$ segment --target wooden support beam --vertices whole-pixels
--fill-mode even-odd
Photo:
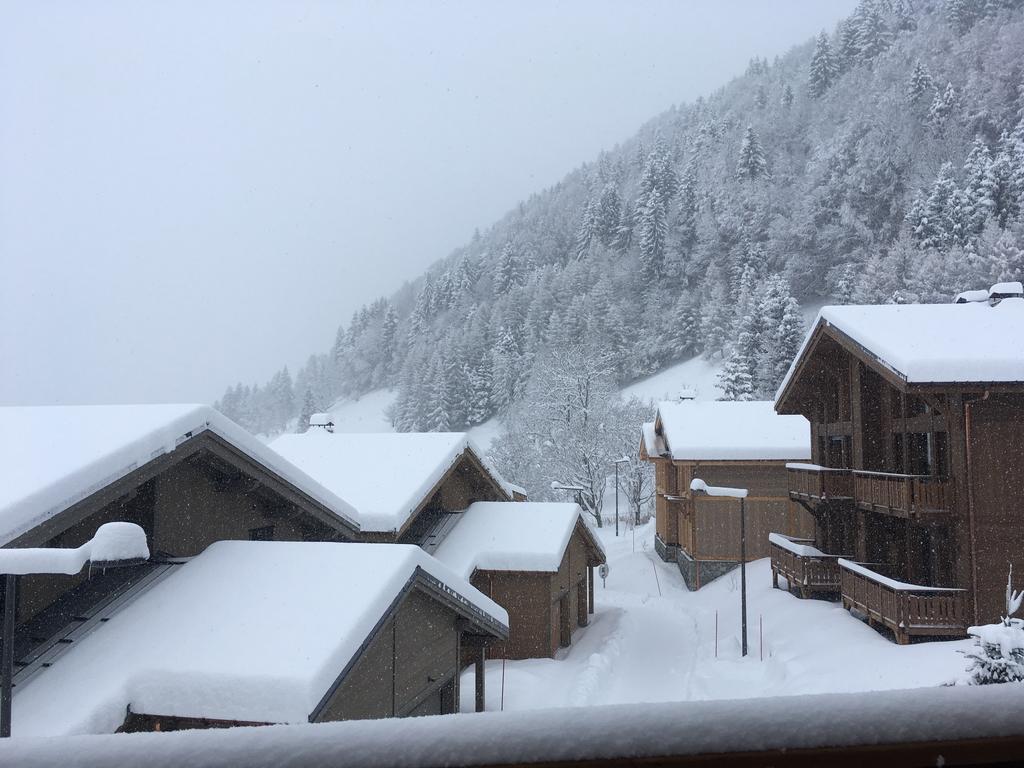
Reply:
[[[473,651],[475,671],[475,712],[481,712],[485,711],[485,669],[486,649],[485,645],[479,644]]]
[[[595,609],[594,573],[594,569],[591,565],[588,569],[588,613],[593,614]]]

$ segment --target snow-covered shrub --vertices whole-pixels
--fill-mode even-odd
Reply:
[[[1006,614],[1000,623],[969,628],[968,633],[975,638],[975,646],[965,654],[970,661],[967,671],[970,676],[969,684],[978,685],[1024,681],[1024,619],[1012,618],[1024,602],[1024,591],[1014,592],[1012,585],[1012,566],[1006,592]]]

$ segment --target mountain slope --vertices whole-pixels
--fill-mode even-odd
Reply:
[[[784,368],[801,331],[790,293],[805,304],[833,301],[940,301],[958,291],[1024,275],[1020,215],[1024,187],[1024,98],[1024,12],[1020,0],[925,2],[864,0],[849,20],[771,63],[755,57],[746,74],[695,104],[674,107],[643,126],[636,136],[534,196],[391,298],[378,300],[357,312],[329,352],[312,358],[293,380],[283,371],[264,387],[233,387],[219,404],[229,415],[262,430],[279,429],[291,414],[386,386],[399,390],[391,415],[398,429],[456,429],[485,421],[517,399],[541,350],[580,347],[607,355],[619,381],[631,381],[700,352],[711,359],[727,356],[728,396],[765,396]]]

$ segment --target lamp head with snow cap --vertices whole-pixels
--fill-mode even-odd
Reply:
[[[738,488],[710,486],[704,481],[698,478],[694,478],[691,482],[690,487],[692,493],[717,497],[747,498],[748,493],[747,489]]]

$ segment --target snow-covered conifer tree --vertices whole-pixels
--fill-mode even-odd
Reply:
[[[928,121],[934,131],[938,134],[942,133],[948,120],[956,111],[958,104],[958,96],[956,90],[950,82],[941,92],[937,90],[928,112]]]
[[[762,84],[758,89],[755,95],[755,104],[758,109],[762,110],[768,105],[768,96],[765,88]]]
[[[296,433],[305,433],[309,428],[310,419],[314,413],[318,413],[318,408],[314,398],[314,395],[311,389],[307,388],[304,393],[302,406],[296,427]]]
[[[964,654],[970,661],[967,671],[970,676],[969,683],[973,685],[982,685],[1024,681],[1024,620],[1014,617],[1024,602],[1024,593],[1013,590],[1011,566],[1009,573],[1006,590],[1005,615],[1000,623],[969,628],[968,632],[975,640],[975,646]]]
[[[808,90],[811,96],[817,98],[824,94],[834,82],[837,72],[836,64],[833,58],[830,44],[826,32],[821,32],[817,39],[815,49],[811,60],[808,84]]]
[[[794,95],[792,87],[788,84],[786,84],[783,89],[780,101],[782,108],[787,111],[791,109],[794,99]]]
[[[946,19],[949,24],[958,34],[962,34],[971,28],[975,22],[977,15],[978,0],[946,0],[945,9]]]
[[[909,99],[912,104],[920,101],[929,95],[933,94],[935,89],[934,83],[931,77],[919,59],[915,64],[911,77],[908,92]]]
[[[617,234],[621,216],[622,203],[617,188],[613,182],[609,182],[604,185],[597,207],[595,226],[598,239],[606,247],[612,245]]]
[[[768,172],[767,160],[759,139],[752,126],[748,125],[741,145],[738,162],[737,174],[740,179],[752,181],[766,176]]]
[[[995,202],[993,192],[994,182],[991,170],[992,163],[989,148],[979,136],[975,141],[964,165],[965,177],[965,186],[964,193],[966,208],[965,226],[970,236],[978,236],[995,209]]]
[[[991,212],[1003,229],[1020,214],[1022,190],[1019,185],[1021,177],[1018,165],[1024,161],[1024,156],[1009,134],[1004,133],[1001,137],[997,153],[988,167],[987,185],[991,200]]]

